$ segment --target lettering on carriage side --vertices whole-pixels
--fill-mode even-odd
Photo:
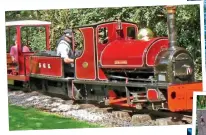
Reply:
[[[40,63],[39,64],[39,68],[43,68],[41,67],[51,69],[51,64],[42,63],[44,64]]]
[[[51,70],[51,65],[49,64],[47,64],[49,70],[50,68]]]
[[[44,62],[43,64],[43,68],[46,68],[46,64]]]
[[[41,63],[39,63],[39,68],[41,68]]]

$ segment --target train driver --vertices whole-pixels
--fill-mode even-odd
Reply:
[[[72,30],[70,29],[68,29],[64,31],[64,35],[60,38],[57,44],[58,45],[57,48],[57,56],[61,56],[59,57],[64,58],[64,62],[67,63],[72,63],[74,62],[74,58],[73,60],[71,55],[73,54],[72,47]]]
[[[26,45],[24,45],[23,48],[22,52],[30,52],[30,50],[28,46]]]
[[[73,33],[71,29],[68,29],[64,31],[64,33],[60,39],[58,40],[57,45],[57,56],[61,56],[59,57],[63,58],[63,60],[65,64],[64,63],[65,67],[65,72],[69,72],[74,70],[72,70],[74,67],[74,54],[72,48],[72,35]]]

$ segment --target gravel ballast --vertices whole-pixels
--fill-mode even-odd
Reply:
[[[136,114],[132,116],[127,112],[121,111],[113,111],[111,112],[107,110],[112,108],[99,108],[93,105],[89,104],[73,104],[73,101],[69,100],[64,100],[60,98],[47,96],[42,94],[38,92],[35,92],[25,93],[21,91],[9,91],[8,95],[9,103],[10,104],[25,107],[31,107],[43,110],[52,113],[56,113],[61,115],[65,117],[71,117],[76,119],[93,123],[98,124],[105,127],[118,127],[139,126],[145,126],[166,125],[174,125],[173,121],[172,123],[170,118],[161,118],[153,120],[148,114]],[[177,125],[182,125],[185,123],[177,122],[179,123],[175,123]]]

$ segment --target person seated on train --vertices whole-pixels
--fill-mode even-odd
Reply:
[[[18,51],[17,44],[16,35],[13,40],[14,40],[15,44],[12,46],[11,46],[10,50],[10,54],[13,64],[11,65],[15,66],[15,72],[18,72],[19,68],[18,61]]]
[[[72,36],[73,34],[71,29],[66,29],[68,30],[65,30],[63,35],[62,36],[57,42],[57,56],[61,56],[59,57],[63,58],[65,70],[66,73],[70,72],[69,73],[73,72],[74,64],[74,54],[72,48]]]
[[[28,45],[29,41],[26,40],[22,38],[21,41],[22,41],[21,45],[22,44],[21,48],[22,46],[22,52],[31,52],[29,46]]]
[[[30,52],[30,50],[28,46],[26,45],[24,45],[22,49],[22,52]]]
[[[16,36],[15,35],[13,39],[15,43],[15,44],[11,46],[10,51],[10,55],[12,59],[13,63],[17,63],[18,61],[18,57],[17,44]]]

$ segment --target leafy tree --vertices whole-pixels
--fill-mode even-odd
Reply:
[[[49,10],[19,11],[10,11],[6,12],[6,21],[17,20],[31,19],[35,19],[49,21],[52,23],[51,28],[51,34],[50,38],[51,48],[54,49],[56,48],[56,43],[58,39],[62,34],[65,29],[75,26],[79,26],[87,24],[95,23],[103,21],[107,21],[117,19],[117,17],[121,17],[119,18],[126,21],[131,21],[137,23],[139,29],[144,28],[150,28],[155,34],[155,36],[166,36],[166,38],[168,34],[167,25],[167,14],[165,8],[162,6],[152,6],[148,7],[146,6],[144,7],[137,7],[99,8],[70,9]],[[200,9],[199,5],[183,5],[181,6],[177,6],[176,20],[177,34],[177,45],[186,48],[190,52],[194,59],[195,65],[195,71],[197,80],[202,78],[201,57],[201,47],[200,24]],[[78,31],[75,39],[79,48],[82,48],[82,40],[81,35]],[[43,44],[39,45],[39,44],[33,44],[33,47],[40,47],[39,50]],[[42,36],[38,35],[39,39]],[[31,41],[36,41],[36,38]]]
[[[206,108],[206,96],[202,95],[198,95],[197,98],[197,107],[198,109],[202,109]]]

